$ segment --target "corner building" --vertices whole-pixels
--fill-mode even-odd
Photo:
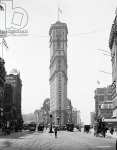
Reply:
[[[97,88],[95,91],[95,97],[94,95],[95,101],[95,111],[96,115],[95,113],[96,116],[95,116],[97,120],[97,117],[101,116],[100,115],[105,118],[105,117],[108,118],[109,116],[109,119],[112,115],[112,90],[110,84],[109,86],[101,88]]]
[[[55,22],[57,23],[51,25],[49,32],[50,40],[50,112],[52,115],[53,121],[54,123],[59,125],[63,125],[67,123],[66,115],[66,111],[67,93],[67,79],[68,81],[67,74],[67,37],[68,31],[66,23],[63,23],[59,21]]]

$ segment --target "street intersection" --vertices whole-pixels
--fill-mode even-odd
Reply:
[[[47,130],[42,133],[43,132],[29,132],[20,134],[16,136],[0,137],[0,150],[116,150],[116,139],[111,139],[99,137],[95,137],[91,134],[89,133],[87,134],[83,132],[73,131],[75,132],[60,131],[58,132],[58,136],[59,137],[55,138],[54,133],[48,133],[48,130]]]

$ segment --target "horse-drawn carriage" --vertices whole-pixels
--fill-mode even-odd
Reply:
[[[90,125],[84,125],[84,132],[89,133],[90,129]]]
[[[44,124],[39,124],[38,127],[38,131],[42,131],[43,133],[44,128]]]
[[[105,122],[102,122],[101,120],[97,120],[99,121],[95,122],[94,129],[94,136],[100,136],[98,135],[105,137],[107,131],[107,127]]]
[[[73,132],[74,128],[74,124],[72,123],[67,123],[66,126],[66,130],[69,131]]]

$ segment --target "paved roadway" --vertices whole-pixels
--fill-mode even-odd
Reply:
[[[21,135],[13,137],[10,136],[6,138],[2,137],[0,137],[0,150],[116,150],[115,145],[115,139],[109,139],[98,137],[94,137],[94,136],[90,134],[83,133],[77,132],[79,131],[71,132],[59,131],[58,133],[58,137],[56,138],[55,139],[54,134],[51,134],[47,132],[42,133],[36,132],[32,133],[28,133],[21,136]]]

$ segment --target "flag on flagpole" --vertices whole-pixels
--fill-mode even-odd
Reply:
[[[62,14],[62,9],[61,11],[60,7],[58,7],[58,18],[57,19],[59,22],[60,18],[60,14]]]
[[[100,85],[100,81],[98,80],[97,79],[97,84]]]
[[[58,7],[58,12],[62,14],[62,10]]]

